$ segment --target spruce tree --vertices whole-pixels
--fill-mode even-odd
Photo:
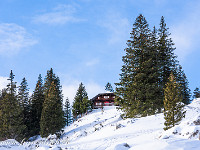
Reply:
[[[16,92],[16,82],[14,82],[14,75],[11,69],[11,71],[10,76],[8,80],[11,82],[7,85],[7,89],[5,94],[0,102],[0,140],[12,139],[21,140],[24,136],[23,134],[26,127],[24,124],[23,119],[22,110],[17,99]]]
[[[40,133],[42,137],[45,137],[49,135],[50,134],[54,134],[60,132],[61,130],[65,125],[65,121],[64,114],[62,106],[62,97],[63,99],[62,92],[59,78],[54,75],[53,70],[51,67],[50,71],[47,71],[47,75],[45,79],[44,90],[44,94],[45,98],[42,111],[40,123]]]
[[[45,78],[44,87],[44,92],[45,98],[48,97],[48,93],[52,82],[54,81],[55,83],[56,77],[54,73],[53,74],[53,70],[51,67],[51,69],[47,71],[47,74]]]
[[[194,99],[199,98],[200,98],[200,92],[199,88],[196,87],[193,93],[193,98],[196,98]]]
[[[182,98],[182,93],[180,88],[180,84],[177,83],[175,78],[172,72],[169,78],[169,80],[164,91],[164,114],[165,124],[164,122],[165,127],[164,130],[166,130],[178,124],[182,119],[185,115],[185,111],[183,109],[184,106],[182,102],[183,96]]]
[[[29,132],[31,127],[31,120],[30,109],[31,105],[30,107],[31,103],[30,105],[29,91],[27,81],[25,78],[25,77],[23,78],[18,90],[18,102],[19,102],[22,109],[22,112],[24,125],[26,125],[27,129],[24,134],[27,138],[29,136]]]
[[[65,102],[64,109],[64,116],[66,121],[66,125],[69,126],[71,123],[72,116],[71,115],[71,111],[69,99],[67,98]]]
[[[143,15],[139,15],[136,19],[135,23],[133,25],[133,29],[131,33],[131,39],[127,41],[127,46],[129,46],[125,49],[126,55],[122,59],[124,63],[121,70],[122,72],[120,75],[120,82],[116,84],[117,103],[121,106],[121,108],[125,113],[125,117],[143,116],[153,114],[161,107],[160,104],[162,100],[159,98],[160,88],[158,84],[159,82],[159,77],[157,61],[157,49],[156,41],[157,43],[156,31],[153,33],[150,31],[148,23]]]
[[[171,72],[176,72],[176,67],[178,62],[176,59],[177,56],[175,56],[174,51],[175,49],[174,44],[171,38],[170,37],[169,28],[168,29],[164,18],[162,15],[160,23],[160,27],[158,30],[158,45],[157,43],[158,49],[158,60],[160,75],[160,85],[163,90],[162,92],[163,94],[163,99],[164,97],[164,90],[165,86],[168,81],[169,75],[170,77]]]
[[[32,136],[37,135],[39,134],[40,130],[40,122],[42,110],[43,106],[42,108],[44,101],[44,96],[43,81],[40,73],[38,79],[38,80],[36,84],[35,90],[33,92],[31,99],[32,99],[31,108],[31,134]]]
[[[105,91],[114,92],[113,88],[111,84],[111,83],[108,82],[105,87]]]
[[[42,114],[41,117],[40,126],[41,130],[40,133],[42,137],[46,137],[50,134],[55,134],[61,131],[61,129],[65,126],[64,113],[62,109],[62,102],[58,94],[58,90],[57,86],[53,81],[51,84],[49,91],[48,96],[45,100],[43,106]]]
[[[182,92],[183,100],[182,102],[187,105],[188,104],[190,103],[191,93],[190,89],[189,88],[189,83],[185,74],[183,70],[182,71],[182,66],[180,65],[178,65],[176,72],[176,76],[175,74],[178,83],[180,84],[181,92]]]
[[[90,101],[88,99],[87,93],[84,85],[82,83],[80,84],[74,99],[72,112],[73,112],[73,116],[75,119],[79,119],[78,118],[80,114],[81,116],[85,113],[90,109]]]

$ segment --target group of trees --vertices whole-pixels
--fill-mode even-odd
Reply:
[[[72,122],[88,112],[92,110],[92,104],[88,97],[85,87],[82,83],[80,84],[74,99],[72,109],[70,105],[69,99],[67,98],[63,106],[63,98],[62,91],[60,83],[60,79],[53,72],[52,68],[47,71],[47,75],[45,76],[44,85],[41,74],[39,76],[33,94],[29,97],[29,91],[28,84],[26,78],[23,78],[21,83],[19,87],[16,86],[16,82],[14,82],[14,75],[11,69],[11,71],[9,79],[9,83],[6,88],[2,90],[0,97],[0,140],[11,139],[15,139],[19,140],[26,139],[32,136],[39,135],[39,133],[42,137],[46,137],[50,134],[60,133],[61,129],[66,125],[69,126]],[[109,83],[107,88],[112,91],[113,91],[111,84]]]
[[[11,138],[14,139],[21,140],[28,137],[40,134],[43,137],[60,132],[63,127],[65,126],[66,122],[65,118],[62,104],[63,100],[62,92],[59,78],[53,73],[53,69],[49,69],[46,74],[44,85],[41,75],[39,75],[37,83],[32,95],[29,98],[29,90],[27,81],[24,77],[18,89],[18,94],[17,89],[16,82],[14,82],[14,75],[11,69],[11,71],[9,79],[9,83],[6,89],[3,89],[1,94],[0,101],[0,140],[3,140]]]
[[[174,52],[175,48],[171,38],[163,16],[161,19],[160,26],[158,30],[154,27],[152,31],[149,29],[149,25],[143,15],[139,15],[136,19],[132,29],[130,40],[127,41],[127,48],[125,49],[126,55],[122,59],[124,63],[121,70],[122,72],[120,75],[120,82],[116,84],[116,94],[117,96],[116,101],[124,112],[124,117],[128,117],[145,116],[154,114],[158,112],[161,112],[164,107],[164,112],[174,111],[175,107],[168,104],[173,105],[180,103],[190,104],[190,91],[188,87],[188,81],[185,74],[180,65]],[[178,97],[174,97],[173,102],[168,102],[171,100],[167,95],[174,92],[178,92]],[[173,83],[174,89],[166,87]],[[179,110],[182,111],[182,104]],[[168,115],[166,118],[170,118]]]

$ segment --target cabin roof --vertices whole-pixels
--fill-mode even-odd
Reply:
[[[91,100],[95,100],[97,97],[102,96],[111,96],[109,95],[114,96],[116,95],[112,92],[107,92],[105,93],[100,93],[96,95],[96,96],[91,99]]]

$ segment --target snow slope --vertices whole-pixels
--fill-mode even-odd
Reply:
[[[76,150],[140,150],[199,150],[200,148],[199,134],[200,128],[200,99],[196,99],[189,105],[184,107],[187,111],[186,116],[180,124],[166,131],[163,131],[164,123],[163,114],[159,114],[145,117],[141,118],[127,119],[124,120],[119,116],[123,113],[115,108],[117,107],[105,107],[104,111],[100,110],[95,110],[91,113],[79,119],[70,126],[65,128],[64,134],[60,140],[56,139],[56,135],[52,135],[47,138],[39,138],[31,142],[27,142],[22,145],[14,145],[4,144],[0,142],[0,150],[18,150],[16,149],[23,150],[23,149],[30,150],[59,150],[61,149]]]

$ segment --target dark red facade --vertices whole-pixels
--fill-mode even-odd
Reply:
[[[113,106],[114,104],[115,94],[113,93],[101,93],[97,95],[93,98],[91,100],[93,104],[93,108],[96,108],[94,109],[98,108],[102,108],[104,106]]]

